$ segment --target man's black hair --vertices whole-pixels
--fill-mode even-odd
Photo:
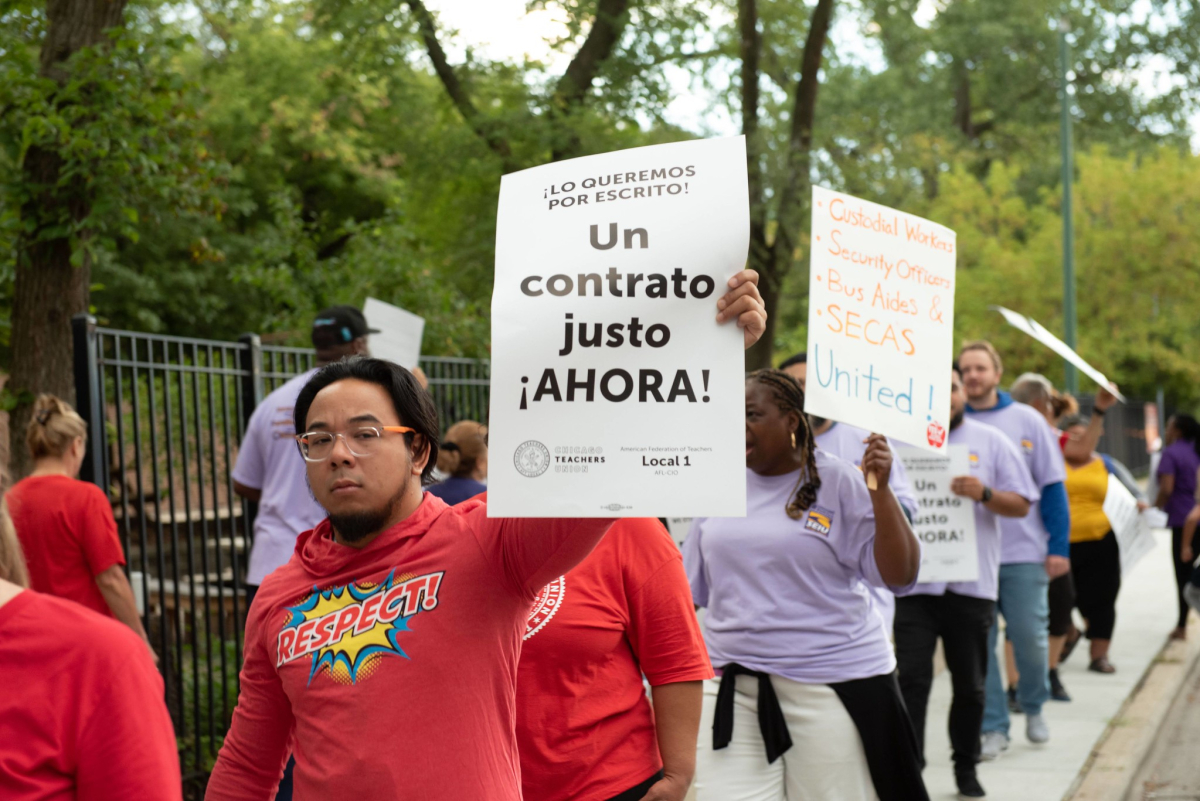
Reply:
[[[961,380],[962,374],[961,369],[959,364],[957,360],[952,360],[952,371],[958,374]]]
[[[297,435],[305,433],[308,412],[315,397],[320,391],[336,382],[348,379],[355,379],[379,385],[387,391],[402,425],[413,428],[416,432],[403,435],[410,448],[417,433],[423,436],[429,457],[421,476],[422,486],[431,483],[439,449],[439,426],[437,409],[431,397],[408,370],[394,363],[377,358],[351,357],[328,365],[315,374],[302,389],[297,398],[294,410],[294,424]]]
[[[780,364],[778,369],[783,370],[791,366],[799,364],[806,364],[807,358],[806,352],[800,352],[790,357]]]

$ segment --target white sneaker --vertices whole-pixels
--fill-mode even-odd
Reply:
[[[1008,736],[1000,732],[987,732],[982,735],[980,761],[992,761],[998,758],[1002,752],[1008,748],[1010,741]]]
[[[1032,715],[1027,715],[1026,735],[1030,742],[1037,744],[1042,744],[1048,742],[1050,735],[1049,728],[1043,713]]]

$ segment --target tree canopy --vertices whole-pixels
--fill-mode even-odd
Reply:
[[[300,344],[316,309],[373,295],[424,314],[429,354],[487,356],[496,196],[503,172],[572,156],[723,132],[746,132],[751,156],[753,258],[773,296],[775,328],[755,359],[777,360],[804,346],[807,305],[807,186],[816,182],[932,218],[958,231],[960,247],[956,332],[996,339],[1019,365],[1061,376],[1057,361],[1004,326],[988,305],[1007,304],[1061,330],[1058,28],[1070,24],[1077,157],[1076,213],[1080,351],[1136,395],[1150,396],[1160,383],[1179,402],[1200,399],[1200,369],[1190,357],[1200,338],[1200,243],[1191,233],[1200,221],[1200,163],[1189,147],[1200,73],[1200,11],[1175,1],[913,0],[533,0],[530,9],[554,7],[567,22],[553,61],[487,59],[442,22],[428,2],[379,3],[374,0],[202,0],[185,4],[131,3],[100,48],[85,48],[63,64],[60,80],[38,68],[47,40],[46,7],[24,0],[0,14],[0,360],[9,366],[14,277],[37,238],[65,240],[76,265],[89,262],[90,306],[106,326],[228,340],[249,329]],[[54,220],[34,215],[28,156],[36,146],[55,149],[91,198],[87,215]],[[690,128],[673,121],[672,102],[682,90],[698,96],[712,113]],[[1155,70],[1166,76],[1156,89],[1145,88]]]

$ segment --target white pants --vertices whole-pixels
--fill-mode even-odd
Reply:
[[[739,674],[736,678],[733,734],[728,746],[720,750],[713,750],[712,729],[720,678],[705,681],[695,780],[698,801],[873,801],[877,798],[858,731],[836,692],[826,685],[804,684],[773,676],[772,683],[794,745],[772,764],[768,763],[757,716],[758,678]]]

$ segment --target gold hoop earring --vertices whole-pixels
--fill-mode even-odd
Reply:
[[[791,434],[791,446],[794,451],[797,446],[796,435],[794,431]]]

